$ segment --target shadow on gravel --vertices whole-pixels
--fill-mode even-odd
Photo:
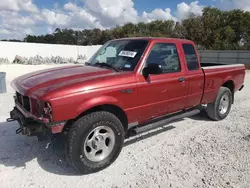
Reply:
[[[165,125],[167,126],[161,127],[161,128],[157,130],[146,134],[147,135],[135,136],[134,137],[127,139],[129,140],[125,141],[124,146],[128,146],[135,143],[139,141],[141,141],[154,136],[161,133],[174,129],[175,127],[170,124],[177,122],[184,121],[186,120],[182,119],[181,119],[179,120],[174,121],[170,123],[169,122],[169,126]],[[194,116],[188,118],[190,119],[198,121],[211,121],[208,116],[206,112],[204,111],[202,111],[202,112]]]
[[[242,138],[245,139],[243,140],[250,141],[250,135],[248,135]]]
[[[65,139],[61,136],[54,136],[49,139],[45,141],[38,141],[37,137],[29,137],[20,135],[16,135],[15,131],[18,127],[18,123],[14,122],[9,123],[5,122],[0,122],[0,165],[3,165],[7,167],[20,168],[24,169],[28,166],[31,161],[37,161],[40,167],[44,170],[48,172],[60,175],[64,175],[71,176],[81,175],[69,165],[65,157],[64,148]]]
[[[13,122],[9,123],[5,122],[0,122],[0,165],[3,165],[7,167],[20,168],[24,169],[29,166],[32,161],[36,161],[42,169],[46,171],[54,174],[70,176],[82,176],[74,168],[69,165],[66,159],[65,154],[65,137],[61,136],[51,136],[48,140],[44,141],[38,141],[37,137],[29,137],[15,134],[15,132],[18,127],[17,122]],[[175,127],[170,124],[167,126],[161,127],[144,134],[132,137],[126,140],[124,144],[125,147],[135,143],[142,140],[149,138],[161,133],[174,129]],[[192,119],[204,121],[205,120],[209,120],[206,115],[202,114],[190,118]]]
[[[28,166],[31,161],[37,161],[40,167],[44,170],[51,173],[60,175],[75,176],[82,176],[78,172],[71,167],[68,163],[65,156],[65,138],[62,136],[54,136],[45,141],[38,141],[37,137],[29,137],[15,134],[15,130],[18,128],[18,124],[15,122],[8,123],[6,122],[0,122],[0,165],[3,165],[7,167],[20,168],[24,169]],[[168,126],[142,136],[132,137],[125,141],[124,146],[127,146],[161,133],[170,130],[176,127]]]
[[[201,112],[201,113],[194,116],[188,118],[190,119],[198,121],[211,121],[211,118],[210,120],[206,112],[204,111]]]
[[[167,131],[171,130],[175,128],[174,126],[166,126],[168,127],[163,127],[156,131],[148,133],[145,135],[140,136],[136,136],[132,137],[125,141],[124,146],[125,147],[135,143],[139,141],[141,141],[154,136]]]

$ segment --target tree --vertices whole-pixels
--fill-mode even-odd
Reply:
[[[187,33],[186,28],[184,26],[181,22],[176,22],[175,27],[174,25],[174,29],[172,33],[171,37],[184,39],[185,37],[186,39]]]
[[[183,20],[182,25],[183,28],[185,28],[185,34],[184,38],[194,41],[197,45],[205,45],[204,42],[205,39],[206,41],[206,35],[204,35],[204,29],[202,21],[202,17],[200,16],[196,16],[192,15],[187,19]]]
[[[23,40],[29,42],[64,44],[91,45],[102,44],[109,40],[118,38],[131,37],[173,37],[193,40],[197,44],[199,48],[206,49],[223,50],[228,49],[250,49],[250,12],[246,12],[242,10],[237,10],[223,11],[217,8],[205,7],[202,15],[198,16],[190,14],[188,18],[175,23],[174,21],[168,20],[158,20],[147,23],[140,22],[136,24],[131,23],[127,23],[122,26],[116,26],[116,27],[104,30],[96,29],[86,29],[79,31],[68,29],[64,29],[56,28],[53,34],[42,35],[38,36],[28,35]]]

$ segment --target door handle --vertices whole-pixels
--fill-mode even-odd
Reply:
[[[182,76],[180,79],[179,77],[179,82],[184,82],[185,80],[184,76],[183,78]]]

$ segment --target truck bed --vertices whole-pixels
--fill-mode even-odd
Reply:
[[[240,89],[244,82],[245,72],[245,65],[241,64],[229,64],[209,63],[202,63],[201,61],[201,66],[203,70],[205,77],[205,86],[204,90],[203,103],[210,103],[215,100],[215,98],[218,92],[220,87],[224,84],[229,81],[232,81],[232,83],[234,91],[231,92],[235,92]]]
[[[216,66],[224,66],[229,64],[223,64],[215,62],[211,62],[207,63],[208,62],[205,63],[201,62],[201,67],[205,67]]]
[[[201,63],[203,62],[200,63],[202,68],[205,69],[219,69],[217,68],[221,69],[226,68],[230,68],[237,67],[242,68],[244,67],[245,69],[245,65],[243,64],[228,64],[224,63],[226,64],[220,63],[216,63],[218,62],[212,63],[214,62],[208,63]]]

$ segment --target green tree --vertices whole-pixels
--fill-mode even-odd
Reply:
[[[23,41],[30,42],[65,44],[90,45],[102,44],[109,40],[118,38],[131,37],[168,37],[183,38],[192,40],[197,44],[199,48],[206,49],[222,50],[229,49],[250,49],[250,13],[242,10],[237,10],[223,11],[217,8],[207,7],[203,9],[203,15],[198,16],[191,14],[188,18],[178,22],[167,20],[158,20],[147,23],[140,22],[136,24],[131,23],[127,23],[124,25],[104,30],[96,29],[85,29],[80,31],[76,31],[71,29],[63,29],[57,28],[53,34],[41,35],[39,36],[27,35]]]

